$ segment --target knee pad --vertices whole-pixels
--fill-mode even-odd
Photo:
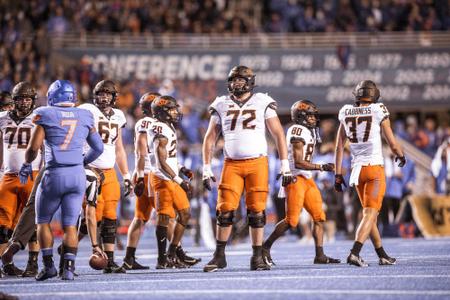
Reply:
[[[169,224],[170,220],[170,216],[168,215],[162,214],[158,214],[157,219],[157,225],[167,227]]]
[[[103,243],[114,244],[117,230],[117,224],[116,220],[115,220],[104,218],[102,222],[101,229],[101,235],[103,242]]]
[[[34,230],[34,231],[32,235],[29,240],[29,242],[37,242],[37,230]]]
[[[83,217],[80,221],[79,229],[79,233],[86,235],[88,234],[87,226],[86,221],[85,217],[84,219]]]
[[[185,227],[186,227],[191,216],[189,209],[185,209],[187,210],[180,211],[178,212],[177,217],[177,223]]]
[[[266,215],[264,209],[262,212],[258,212],[258,213],[250,211],[247,211],[247,215],[248,221],[249,226],[253,228],[262,228],[265,226],[266,222]]]
[[[232,225],[233,223],[233,219],[235,215],[235,211],[231,211],[223,212],[216,211],[217,223],[218,226],[223,227],[227,227]]]

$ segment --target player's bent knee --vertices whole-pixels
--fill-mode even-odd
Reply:
[[[110,244],[114,244],[117,230],[117,224],[116,220],[104,218],[102,222],[101,229],[101,236],[104,244],[105,243]]]
[[[216,211],[217,225],[221,227],[227,227],[232,225],[233,224],[233,220],[235,215],[235,211],[234,210],[232,211]]]
[[[169,224],[170,220],[170,216],[165,214],[158,214],[157,219],[157,225],[167,227]]]
[[[189,209],[184,209],[186,210],[179,211],[177,217],[177,223],[185,227],[188,225],[189,220],[191,216],[190,211]]]
[[[265,226],[266,222],[266,215],[264,210],[260,212],[258,212],[248,211],[247,213],[248,223],[250,227],[255,228],[262,228]]]
[[[289,226],[291,228],[296,228],[298,224],[298,218],[291,218],[287,217],[286,216],[285,221]]]

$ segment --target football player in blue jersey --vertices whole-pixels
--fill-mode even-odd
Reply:
[[[43,258],[44,268],[35,278],[40,281],[56,276],[57,272],[53,260],[53,238],[50,225],[53,216],[57,209],[61,206],[61,215],[64,232],[63,244],[64,250],[64,266],[62,280],[73,280],[78,241],[76,224],[79,216],[86,187],[86,175],[84,166],[97,158],[103,151],[103,144],[99,134],[95,130],[93,117],[91,113],[85,110],[74,107],[76,100],[76,92],[74,87],[68,80],[57,80],[50,85],[47,93],[48,107],[41,107],[35,110],[33,122],[37,125],[33,133],[25,155],[25,162],[22,166],[19,175],[21,182],[26,182],[32,174],[31,163],[44,143],[45,149],[45,172],[36,194],[36,212],[37,234]],[[83,147],[86,141],[90,147],[89,152],[83,157]]]

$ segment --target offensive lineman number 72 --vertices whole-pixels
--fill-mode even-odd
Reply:
[[[238,118],[240,113],[244,116],[245,115],[250,115],[245,119],[244,119],[242,123],[243,129],[255,129],[256,125],[249,125],[250,122],[256,119],[256,111],[254,110],[243,110],[242,113],[241,112],[240,110],[228,110],[227,112],[227,116],[232,115],[231,123],[230,128],[231,131],[235,130],[237,121]]]

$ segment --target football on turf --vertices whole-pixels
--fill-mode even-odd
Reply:
[[[107,266],[108,260],[103,257],[98,253],[93,253],[90,258],[89,261],[89,263],[90,267],[96,270],[102,270],[106,268]]]

